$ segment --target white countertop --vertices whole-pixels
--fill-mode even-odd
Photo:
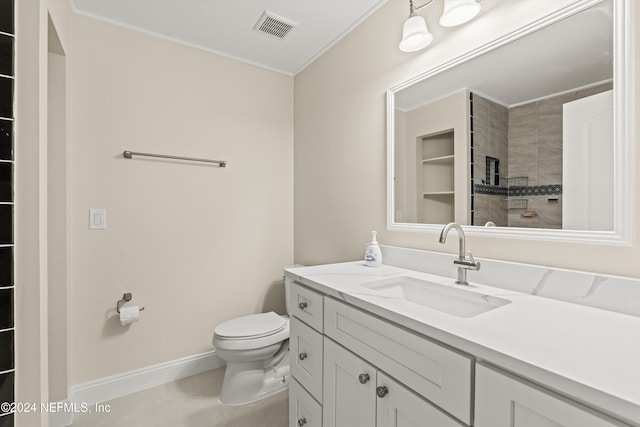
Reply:
[[[633,316],[479,284],[471,282],[467,290],[506,298],[512,303],[469,318],[462,318],[398,299],[382,297],[360,284],[384,278],[408,276],[455,286],[454,279],[387,265],[377,268],[366,267],[362,261],[306,267],[285,268],[286,274],[301,283],[324,294],[340,299],[381,317],[456,348],[496,365],[636,426],[640,426],[640,317]]]

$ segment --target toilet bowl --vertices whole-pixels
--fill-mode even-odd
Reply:
[[[287,316],[281,316],[272,312],[239,317],[222,323],[215,328],[213,339],[213,344],[219,357],[226,362],[226,369],[219,400],[226,405],[239,405],[251,403],[287,388],[289,380],[289,320]]]

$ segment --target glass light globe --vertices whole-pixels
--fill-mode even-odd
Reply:
[[[445,0],[444,10],[439,22],[441,26],[450,27],[460,25],[467,22],[475,17],[480,12],[481,6],[473,0]]]
[[[418,15],[411,15],[405,23],[403,27],[403,36],[398,48],[404,52],[413,52],[424,48],[432,42],[433,36],[428,30],[424,18]]]

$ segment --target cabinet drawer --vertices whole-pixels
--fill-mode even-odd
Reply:
[[[482,364],[476,364],[476,392],[475,427],[525,427],[529,426],[544,427],[599,427],[628,426],[628,425],[607,417],[570,400],[509,374],[500,372]]]
[[[468,425],[471,420],[471,383],[473,358],[454,351],[362,311],[332,299],[325,298],[325,334],[362,357]]]
[[[296,283],[293,283],[290,290],[290,298],[292,314],[319,332],[323,332],[323,295],[309,289]]]
[[[296,380],[291,380],[289,388],[289,427],[322,427],[322,409],[319,403],[316,402]]]
[[[322,402],[322,378],[323,356],[323,336],[296,318],[292,318],[290,325],[290,366],[291,374],[317,401]]]

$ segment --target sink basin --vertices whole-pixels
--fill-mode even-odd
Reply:
[[[371,290],[381,297],[403,300],[455,316],[466,318],[475,316],[492,310],[510,303],[510,301],[502,298],[474,292],[460,288],[410,277],[396,277],[360,284],[362,286]]]

